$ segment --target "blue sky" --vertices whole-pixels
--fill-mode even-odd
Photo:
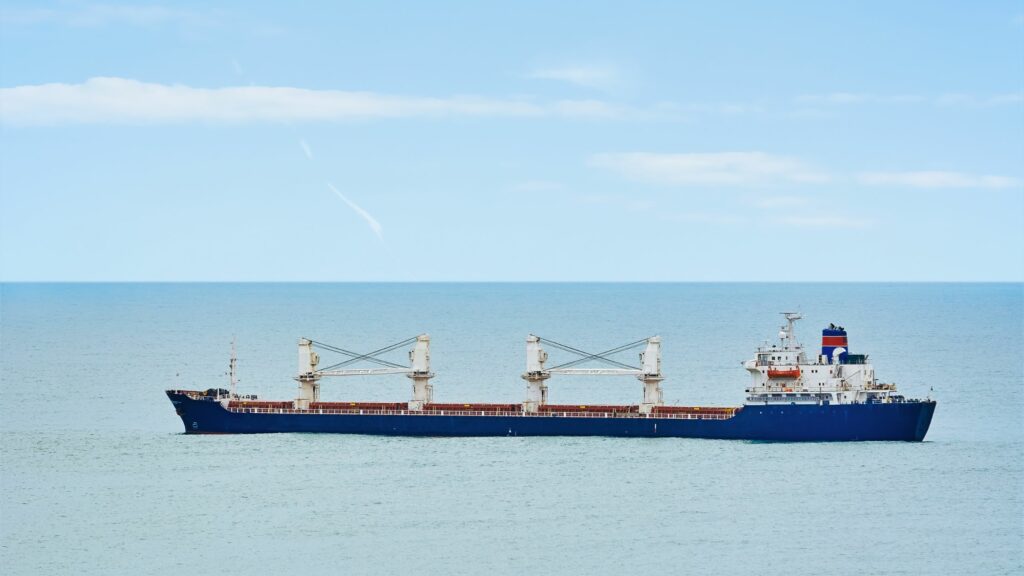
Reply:
[[[1024,281],[1024,2],[1012,2],[635,2],[553,3],[334,2],[268,5],[247,2],[185,3],[3,2],[0,28],[0,279],[29,280],[764,281]]]

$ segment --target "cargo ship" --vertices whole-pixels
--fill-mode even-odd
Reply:
[[[299,340],[298,393],[294,400],[268,401],[237,393],[236,359],[232,345],[228,388],[165,391],[189,434],[272,433],[303,432],[414,436],[580,436],[697,438],[760,441],[922,441],[928,431],[936,405],[934,399],[909,399],[897,393],[896,384],[879,382],[867,355],[849,353],[846,329],[833,324],[822,330],[820,353],[810,355],[796,339],[794,327],[801,314],[787,312],[776,342],[765,341],[743,365],[751,378],[743,405],[735,407],[675,406],[663,404],[660,337],[655,336],[595,354],[530,334],[526,341],[526,399],[519,404],[434,403],[428,334],[363,354],[304,338]],[[548,380],[554,375],[632,376],[643,384],[642,402],[630,405],[572,405],[548,403]],[[329,402],[320,400],[320,382],[324,377],[390,375],[403,374],[412,380],[412,399],[407,402]],[[576,355],[576,359],[548,367],[547,346]],[[408,366],[385,360],[381,356],[411,344]],[[638,367],[613,359],[615,354],[643,346]],[[321,369],[318,350],[339,353],[347,359]],[[373,362],[374,368],[351,368],[358,362]],[[604,367],[582,368],[585,362],[600,362]]]

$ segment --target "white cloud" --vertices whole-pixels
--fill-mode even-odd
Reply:
[[[862,173],[857,177],[861,183],[874,186],[891,186],[921,188],[976,188],[991,189],[1014,188],[1024,185],[1021,180],[1011,177],[991,175],[978,175],[959,172],[937,171],[913,171],[909,172],[870,172]]]
[[[729,152],[725,153],[635,153],[599,154],[591,157],[590,163],[595,166],[613,170],[630,179],[659,184],[685,187],[706,186],[765,186],[775,184],[788,185],[806,183],[821,183],[833,180],[846,181],[854,179],[862,185],[913,188],[954,188],[997,189],[1024,187],[1024,181],[1014,177],[946,171],[865,172],[854,175],[846,174],[830,175],[815,169],[799,159],[760,152]],[[756,205],[763,208],[795,207],[808,204],[808,198],[785,194],[753,200]]]
[[[896,94],[890,95],[866,93],[836,92],[824,94],[805,94],[797,97],[795,101],[801,104],[828,105],[838,106],[860,104],[901,104],[928,103],[938,106],[947,107],[951,106],[984,107],[1018,104],[1024,101],[1024,93],[1014,93],[998,94],[987,96],[963,93],[946,93],[935,96],[927,96],[915,94]]]
[[[1019,104],[1024,103],[1024,92],[1014,93],[1001,94],[990,97],[985,102],[987,105],[994,106],[1006,104]]]
[[[61,84],[29,85],[0,89],[0,118],[4,123],[28,125],[72,123],[164,123],[194,121],[230,122],[340,120],[411,117],[486,116],[536,117],[543,116],[613,118],[620,110],[601,102],[591,100],[544,103],[523,100],[462,96],[444,98],[399,96],[374,93],[259,86],[217,88],[211,89],[143,82],[122,78],[98,77],[79,84]]]
[[[980,108],[989,107],[995,107],[1007,105],[1018,105],[1024,102],[1024,92],[1007,93],[997,94],[987,96],[981,96],[973,94],[959,93],[948,93],[938,96],[935,100],[935,105],[943,107],[951,107],[955,106]]]
[[[871,103],[912,103],[926,101],[925,97],[919,95],[909,94],[881,95],[868,93],[835,92],[824,94],[805,94],[797,97],[797,101],[803,103],[841,105]]]
[[[585,66],[571,66],[558,68],[547,68],[535,70],[528,74],[529,78],[561,81],[589,88],[600,88],[608,86],[616,81],[617,74],[615,70],[607,67]]]
[[[300,139],[299,142],[300,145],[308,159],[313,159],[313,153],[309,145],[304,139]]]
[[[593,165],[614,170],[631,179],[676,186],[700,186],[704,185],[743,186],[765,185],[775,183],[819,183],[829,180],[828,176],[813,169],[798,159],[759,152],[727,152],[723,153],[628,153],[595,155],[590,159]]]
[[[112,25],[148,26],[163,24],[202,25],[212,23],[212,18],[207,14],[192,10],[186,10],[151,4],[129,5],[82,4],[58,8],[16,8],[0,10],[0,22],[7,25],[54,24],[71,27],[98,27]]]

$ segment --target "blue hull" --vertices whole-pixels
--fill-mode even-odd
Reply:
[[[353,414],[279,413],[242,413],[230,411],[214,400],[194,399],[183,394],[167,391],[188,433],[281,433],[285,432],[362,434],[408,436],[597,436],[620,437],[667,437],[772,441],[922,441],[927,433],[936,405],[933,400],[883,404],[821,405],[772,405],[743,407],[731,418],[720,420],[711,419],[574,417],[553,416]]]

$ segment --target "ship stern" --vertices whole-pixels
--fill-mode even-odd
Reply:
[[[917,417],[913,440],[916,441],[923,441],[929,429],[937,404],[935,400],[928,399],[919,402],[920,406]]]

